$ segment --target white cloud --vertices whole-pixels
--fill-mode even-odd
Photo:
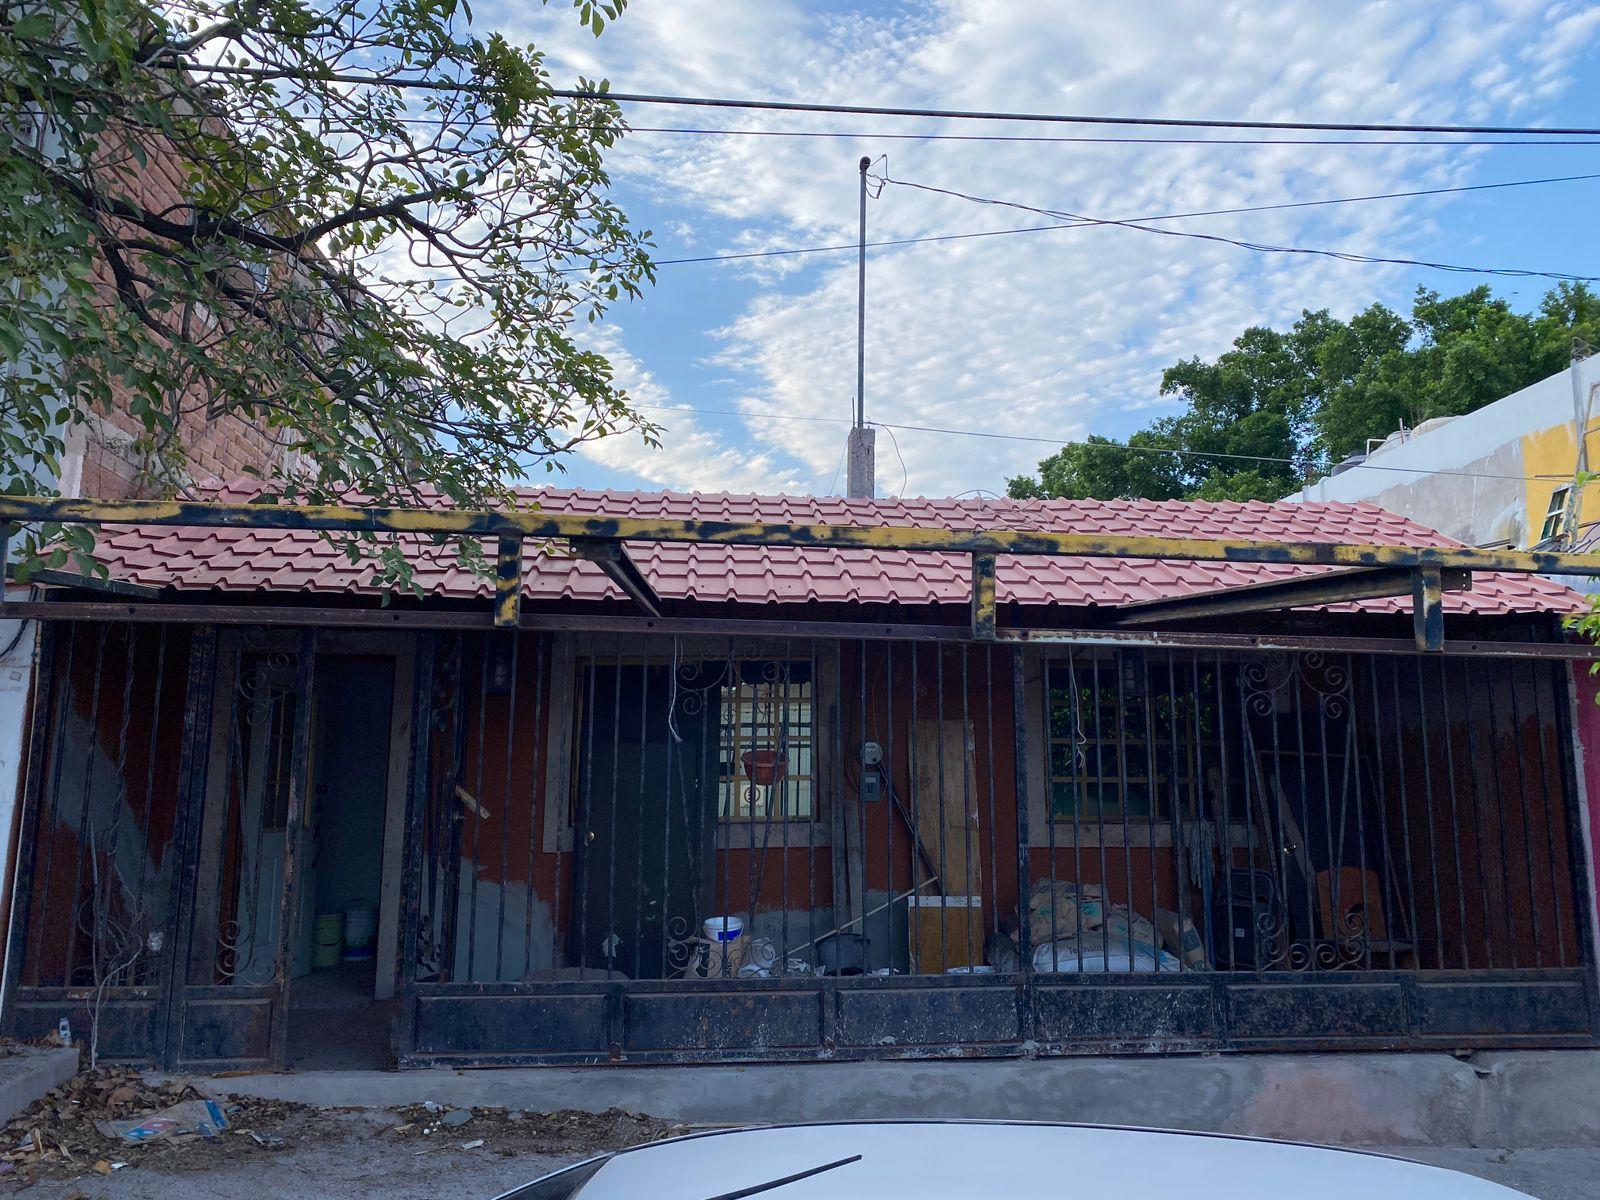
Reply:
[[[644,486],[679,491],[697,490],[765,493],[805,491],[805,480],[769,450],[741,448],[706,428],[688,407],[675,402],[670,393],[625,346],[620,329],[614,325],[605,327],[596,339],[598,348],[609,357],[617,381],[642,408],[643,415],[662,427],[661,446],[651,446],[638,434],[615,435],[587,446],[582,453],[598,464],[636,476]]]
[[[479,12],[548,50],[556,75],[606,75],[619,90],[988,109],[1420,122],[1530,120],[1569,84],[1573,61],[1600,37],[1600,10],[1571,3],[1326,4],[1300,2],[1134,5],[945,3],[868,15],[823,15],[796,3],[729,6],[696,1],[633,6],[597,41],[578,32],[565,12]],[[1304,256],[1256,255],[1222,245],[1096,227],[875,251],[869,269],[868,414],[878,420],[1070,439],[1130,411],[1159,406],[1159,370],[1180,357],[1216,355],[1247,323],[1291,320],[1304,307],[1349,311],[1395,285],[1397,272]],[[638,134],[612,160],[617,179],[688,215],[702,252],[854,240],[856,157],[887,152],[889,176],[1101,216],[1121,217],[1475,182],[1480,155],[1415,147],[1337,148],[682,137]],[[848,256],[718,268],[743,289],[762,284],[733,311],[708,314],[709,366],[743,381],[739,407],[750,413],[847,413],[854,388],[855,262]],[[591,451],[596,460],[667,487],[828,487],[844,436],[836,425],[752,419],[730,432],[684,417],[653,455],[619,440]],[[1405,256],[1435,233],[1438,202],[1377,202],[1173,224],[1252,240]],[[1048,447],[901,432],[910,492],[941,493],[990,486],[1032,465]],[[869,206],[872,237],[893,238],[1040,223],[1029,215],[891,186]],[[1155,131],[720,113],[717,126],[1145,137]],[[632,111],[635,124],[710,124],[705,112]],[[638,392],[653,377],[612,337],[611,352]],[[879,480],[897,486],[900,467],[881,438]],[[1492,260],[1494,247],[1455,247],[1459,256]],[[740,229],[719,244],[706,227],[721,221]]]

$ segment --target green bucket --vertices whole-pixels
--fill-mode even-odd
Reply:
[[[343,913],[318,914],[314,920],[312,962],[313,968],[327,968],[339,965],[343,943]]]

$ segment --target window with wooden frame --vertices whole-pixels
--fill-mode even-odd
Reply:
[[[717,817],[724,822],[764,821],[769,819],[810,821],[815,817],[814,678],[809,660],[734,660],[720,684],[720,746]]]

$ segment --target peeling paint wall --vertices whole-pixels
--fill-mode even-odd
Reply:
[[[1363,463],[1311,485],[1285,499],[1303,501],[1368,501],[1427,525],[1470,545],[1508,544],[1525,549],[1538,541],[1554,490],[1571,483],[1578,461],[1578,405],[1588,403],[1588,467],[1592,470],[1600,459],[1600,365],[1590,360],[1475,411],[1376,451]],[[1600,488],[1586,487],[1577,514],[1580,525],[1600,519]]]

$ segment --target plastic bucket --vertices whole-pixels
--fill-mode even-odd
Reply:
[[[743,934],[743,921],[740,916],[719,916],[706,919],[703,924],[703,931],[707,940],[715,942],[729,942],[738,939]]]
[[[348,908],[343,915],[343,936],[344,946],[342,957],[345,962],[369,961],[374,957],[373,941],[376,925],[376,916],[373,910],[365,908]]]
[[[370,944],[376,932],[376,915],[373,910],[366,908],[347,908],[343,915],[343,940],[347,947],[362,946]]]
[[[341,913],[315,915],[313,926],[312,968],[326,968],[338,965],[343,945],[343,933],[344,919]]]

